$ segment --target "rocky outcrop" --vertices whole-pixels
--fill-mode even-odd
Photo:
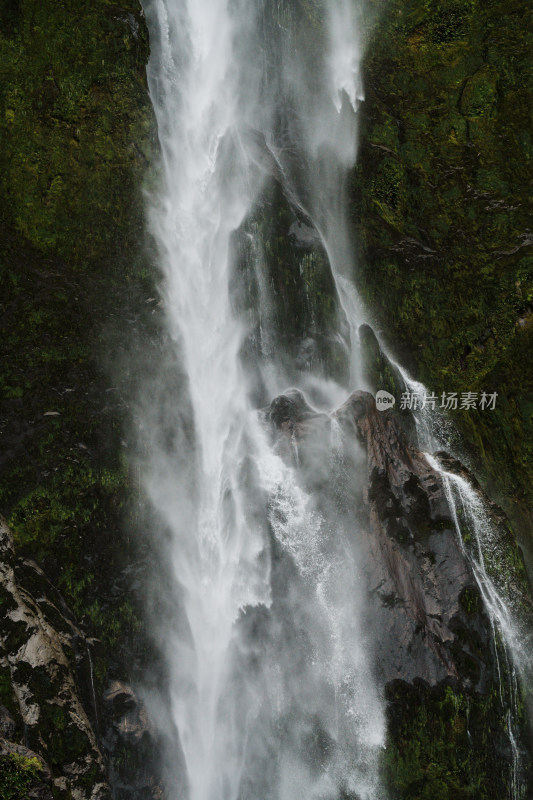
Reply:
[[[295,467],[297,476],[335,537],[350,538],[367,600],[363,621],[368,632],[374,667],[386,699],[387,738],[383,761],[384,782],[390,797],[474,797],[484,800],[508,797],[516,780],[513,745],[518,742],[524,797],[531,794],[526,713],[517,711],[506,657],[493,634],[468,555],[468,532],[465,528],[463,549],[447,500],[444,472],[460,472],[479,493],[477,482],[455,459],[437,453],[443,472],[416,447],[411,425],[396,411],[379,411],[371,394],[355,391],[335,413],[318,413],[300,392],[293,389],[276,398],[263,413],[278,454]],[[509,548],[511,535],[502,512],[484,498],[490,518],[500,533],[495,533],[502,562],[496,569],[507,583],[506,592],[521,584],[524,568],[518,548]],[[273,589],[281,595],[298,577],[290,556],[275,549],[273,576],[281,575]],[[380,381],[389,376],[383,359],[373,373]],[[521,607],[525,607],[525,591],[517,595]],[[509,735],[509,713],[513,719],[513,738]]]
[[[408,682],[420,679],[433,686],[448,680],[470,690],[482,690],[487,687],[492,665],[490,623],[484,612],[473,573],[455,530],[440,474],[427,461],[424,454],[408,443],[396,416],[390,411],[378,412],[372,395],[357,391],[331,416],[314,412],[300,392],[292,391],[274,400],[267,413],[275,436],[277,449],[287,459],[297,459],[305,480],[316,492],[319,485],[324,486],[324,443],[329,441],[332,419],[342,430],[345,487],[340,490],[351,510],[358,551],[363,561],[370,601],[372,622],[376,631],[376,667],[384,684],[398,679]],[[355,486],[361,467],[361,443],[366,451],[366,475],[362,492]]]
[[[60,598],[36,564],[15,559],[12,535],[5,521],[0,518],[0,591],[4,615],[0,635],[0,654],[1,664],[10,681],[13,698],[14,720],[6,713],[2,718],[2,733],[7,738],[0,742],[1,754],[6,757],[16,755],[29,761],[36,760],[41,781],[50,791],[32,796],[45,797],[53,791],[54,797],[78,800],[105,800],[110,797],[103,759],[81,698],[76,672],[76,652],[84,641],[84,635],[69,617],[68,610],[62,606]]]
[[[128,684],[118,680],[111,680],[103,695],[105,729],[102,744],[104,751],[108,755],[111,766],[110,775],[114,796],[118,800],[159,800],[162,796],[162,789],[156,777],[156,766],[158,762],[158,749],[157,736],[148,716],[145,706],[132,687]]]

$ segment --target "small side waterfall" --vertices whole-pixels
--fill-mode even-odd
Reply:
[[[453,512],[457,534],[472,563],[481,598],[489,616],[493,634],[499,682],[500,701],[507,714],[509,743],[513,755],[510,794],[512,800],[519,800],[524,796],[521,771],[521,758],[517,744],[519,734],[517,729],[518,707],[521,690],[531,690],[533,676],[529,651],[530,643],[525,637],[520,625],[520,598],[509,589],[501,575],[501,569],[504,557],[495,534],[494,526],[481,497],[465,477],[445,470],[434,457],[427,456],[430,463],[443,477],[449,504]]]
[[[532,706],[533,674],[531,663],[531,635],[523,624],[524,616],[531,613],[523,608],[528,601],[520,595],[505,577],[509,555],[505,550],[482,495],[465,476],[447,470],[432,453],[446,450],[453,428],[452,419],[422,403],[413,412],[419,445],[426,453],[427,460],[442,477],[458,538],[472,566],[481,597],[492,627],[501,705],[507,716],[507,734],[512,755],[510,793],[511,800],[520,800],[525,797],[522,770],[522,756],[517,745],[518,735],[519,701],[525,700],[527,717],[533,722]],[[408,392],[422,398],[427,394],[426,386],[412,379],[405,370],[389,356],[391,362],[401,375]]]

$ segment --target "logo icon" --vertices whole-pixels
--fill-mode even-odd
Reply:
[[[379,411],[382,411],[393,408],[395,404],[395,397],[391,394],[384,390],[379,390],[376,394],[376,406]]]

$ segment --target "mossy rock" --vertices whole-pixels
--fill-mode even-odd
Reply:
[[[39,792],[38,796],[44,800],[52,800],[52,793],[43,781],[43,764],[36,756],[28,757],[14,753],[0,756],[0,800],[27,800],[31,790]]]
[[[508,798],[513,779],[511,748],[507,727],[507,712],[501,702],[499,689],[495,685],[486,695],[470,694],[458,690],[448,684],[431,688],[422,683],[410,686],[399,681],[388,685],[386,692],[387,702],[388,738],[383,760],[383,775],[391,800],[432,800],[437,797],[446,800],[492,800]],[[525,798],[532,787],[530,775],[522,772],[521,783]]]

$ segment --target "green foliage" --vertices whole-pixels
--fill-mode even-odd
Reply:
[[[36,757],[28,758],[14,753],[0,757],[0,800],[27,800],[32,785],[39,781],[39,775],[42,770],[42,765]]]
[[[121,607],[133,608],[127,598],[109,598],[107,588],[131,545],[121,532],[126,517],[133,513],[131,472],[121,444],[125,407],[116,385],[111,384],[104,365],[117,328],[123,329],[131,308],[143,305],[148,291],[142,189],[156,135],[144,79],[149,40],[139,4],[112,0],[20,0],[0,3],[0,299],[0,431],[3,437],[0,491],[0,512],[9,518],[15,532],[17,551],[39,561],[82,623],[106,643],[128,633],[134,622]]]
[[[484,475],[489,489],[520,524],[529,518],[533,499],[533,363],[530,357],[533,286],[529,233],[531,213],[532,148],[530,135],[533,94],[530,55],[533,45],[532,5],[521,0],[442,2],[438,0],[392,0],[369,33],[364,64],[367,99],[361,110],[361,151],[351,179],[351,206],[359,244],[358,285],[393,351],[433,391],[497,391],[499,396],[495,412],[455,414],[454,419],[476,468]]]
[[[128,192],[133,197],[136,191],[134,180],[139,171],[139,152],[146,142],[149,115],[142,113],[144,87],[132,70],[145,57],[146,43],[142,41],[143,28],[134,36],[128,24],[129,16],[138,25],[131,13],[111,4],[76,4],[72,9],[49,2],[25,2],[15,31],[0,41],[3,56],[0,71],[4,90],[0,96],[0,120],[4,121],[4,145],[2,155],[2,181],[16,228],[35,246],[78,262],[103,254],[110,241],[110,228],[126,225],[130,207],[119,201]]]
[[[383,759],[383,772],[391,800],[433,800],[437,797],[441,800],[490,800],[507,797],[511,779],[510,765],[504,754],[508,745],[505,711],[501,704],[499,691],[495,688],[485,696],[465,694],[446,685],[431,689],[423,685],[411,686],[398,682],[388,687],[388,740]]]
[[[466,587],[460,595],[459,600],[462,609],[469,615],[481,612],[482,604],[478,588],[473,586],[471,587]]]

